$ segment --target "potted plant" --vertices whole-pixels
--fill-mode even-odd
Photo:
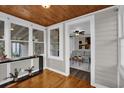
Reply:
[[[34,66],[30,67],[27,69],[24,70],[27,71],[29,76],[32,76],[32,72],[34,68]]]
[[[11,76],[4,79],[13,78],[13,81],[16,81],[14,82],[18,81],[18,77],[21,70],[20,68],[18,71],[16,67],[14,70],[14,73],[9,73],[10,75]]]

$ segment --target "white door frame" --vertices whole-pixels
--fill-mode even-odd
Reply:
[[[90,16],[85,17],[87,16],[79,18],[78,20],[74,20],[70,22],[66,23],[65,24],[65,63],[66,65],[65,70],[67,77],[70,73],[70,60],[69,62],[70,54],[70,43],[69,32],[68,28],[69,30],[69,25],[77,23],[82,22],[90,21],[90,26],[91,40],[91,85],[94,85],[95,81],[95,24],[94,15],[90,15]]]

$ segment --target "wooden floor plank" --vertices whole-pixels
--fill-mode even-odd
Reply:
[[[14,88],[92,88],[92,86],[91,86],[89,81],[81,80],[73,76],[70,76],[66,77],[62,75],[46,69],[46,70],[43,71],[43,73],[32,78],[21,82],[20,83],[16,83],[16,84],[11,86],[7,86],[7,87]]]
[[[73,76],[74,76],[80,79],[81,80],[85,80],[90,82],[90,72],[79,70],[74,68],[70,68],[70,75]]]

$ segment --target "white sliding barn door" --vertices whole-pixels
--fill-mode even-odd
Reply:
[[[98,12],[95,16],[95,54],[96,52],[95,57],[95,61],[96,59],[95,66],[95,82],[96,86],[107,87],[117,87],[117,68],[118,52],[118,27],[117,29],[118,23],[117,25],[118,19],[118,13],[115,9],[111,9],[109,10],[103,11],[99,13]]]
[[[124,88],[124,6],[120,6],[119,15],[119,23],[120,29],[119,30],[120,34],[119,32],[120,44],[120,48],[121,46],[119,53],[120,51],[120,58],[121,58],[119,66],[119,87]]]
[[[124,39],[122,39],[121,42],[121,62],[119,66],[119,86],[120,88],[124,88]]]

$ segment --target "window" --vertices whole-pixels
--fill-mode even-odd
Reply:
[[[1,41],[0,39],[0,56],[6,55],[5,54],[5,46],[4,41]]]
[[[55,29],[54,29],[50,31],[50,55],[59,57],[59,28]]]
[[[37,55],[44,54],[44,44],[42,43],[34,43],[34,51],[35,53],[33,54]]]
[[[34,50],[33,48],[34,54],[35,55],[45,54],[44,53],[44,32],[36,29],[33,29],[33,44]]]
[[[4,21],[0,21],[0,39],[4,39]]]
[[[28,44],[29,32],[27,27],[22,26],[15,24],[11,23],[11,56],[15,58],[16,57],[23,57],[28,56]]]
[[[4,36],[4,21],[1,21],[0,19],[0,56],[6,55],[5,54],[5,46],[4,41],[5,43]]]
[[[29,31],[28,27],[21,26],[16,24],[11,23],[11,30],[10,28],[11,32],[11,40],[15,40],[28,41],[29,33],[28,29]]]
[[[48,57],[51,58],[62,60],[63,60],[63,45],[64,47],[63,42],[63,25],[61,24],[59,25],[54,25],[49,27],[48,30],[49,31],[48,34],[49,38],[48,36]]]
[[[19,57],[21,54],[21,44],[17,42],[18,43],[14,42],[12,44],[13,48],[12,46],[12,53],[14,54],[11,54],[15,57]]]
[[[28,42],[20,42],[12,41],[11,47],[12,45],[11,49],[12,53],[11,52],[12,57],[15,57],[13,58],[18,57],[23,57],[28,56]]]
[[[20,19],[15,17],[4,14],[1,13],[0,16],[0,59],[2,55],[7,55],[7,58],[14,58],[31,56],[35,54],[36,55],[40,55],[45,53],[44,49],[46,50],[45,46],[47,45],[43,43],[45,43],[44,40],[44,36],[45,32],[44,34],[45,27],[39,25],[26,21]]]

